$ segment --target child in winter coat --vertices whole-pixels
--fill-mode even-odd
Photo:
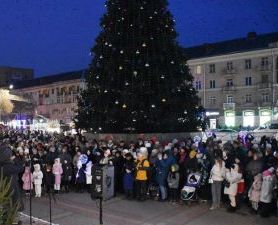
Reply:
[[[180,179],[179,172],[179,166],[177,164],[173,164],[175,165],[172,165],[169,173],[168,176],[167,180],[169,189],[169,198],[170,202],[176,203],[178,201],[178,197],[179,179]]]
[[[86,165],[83,165],[81,161],[79,159],[77,163],[76,180],[75,179],[76,187],[76,192],[80,192],[83,193],[84,191],[84,187],[86,180],[86,175],[85,173]]]
[[[124,174],[123,185],[126,196],[127,199],[131,199],[133,196],[134,185],[134,181],[135,163],[133,157],[131,153],[127,153],[125,156],[124,167]]]
[[[227,169],[226,174],[226,179],[228,183],[229,181],[229,187],[226,186],[224,190],[224,194],[226,194],[229,196],[230,202],[230,206],[228,209],[229,212],[234,212],[236,209],[237,204],[236,203],[236,197],[238,188],[238,184],[242,178],[242,174],[239,168],[238,164],[234,164],[231,169]]]
[[[23,190],[25,191],[26,195],[30,194],[31,190],[33,189],[33,185],[32,180],[33,182],[33,176],[31,172],[30,167],[26,166],[25,169],[25,170],[22,176],[23,186]]]
[[[47,164],[46,167],[45,173],[44,176],[44,180],[46,187],[46,188],[47,193],[51,193],[50,192],[53,187],[54,183],[54,175],[52,171],[52,167],[51,164]]]
[[[33,178],[35,189],[35,195],[36,193],[35,197],[41,197],[42,188],[41,188],[43,176],[43,174],[40,167],[40,164],[35,164],[34,167]]]
[[[57,193],[58,194],[60,190],[61,180],[61,176],[63,173],[62,164],[60,163],[60,159],[58,158],[56,158],[53,166],[52,171],[55,177],[54,187],[55,193]]]
[[[252,184],[248,193],[248,196],[252,206],[252,212],[257,213],[260,199],[260,196],[262,184],[262,175],[263,174],[259,173],[254,177],[254,180]]]
[[[91,174],[92,170],[92,161],[89,161],[86,165],[86,170],[84,172],[86,175],[86,181],[87,191],[90,192],[90,186],[92,183],[92,172]]]
[[[274,168],[272,167],[263,172],[263,179],[260,196],[260,215],[263,217],[268,217],[271,206],[271,204],[273,196],[273,192],[275,184],[275,177],[273,173],[274,172]]]

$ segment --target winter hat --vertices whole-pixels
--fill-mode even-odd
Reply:
[[[193,150],[191,152],[190,150],[189,157],[190,159],[194,158],[197,154],[197,151]]]
[[[140,153],[144,156],[147,157],[148,155],[148,151],[146,147],[141,147],[139,153]]]
[[[123,155],[125,155],[130,152],[129,151],[128,149],[124,149],[123,151]]]
[[[4,163],[5,162],[10,161],[10,159],[12,156],[12,152],[7,146],[3,145],[1,146],[0,147],[0,163]]]

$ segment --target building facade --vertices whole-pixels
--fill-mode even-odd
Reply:
[[[31,113],[34,115],[40,115],[47,118],[51,120],[57,120],[63,123],[70,124],[72,120],[75,115],[77,107],[77,100],[80,93],[85,87],[84,71],[75,71],[77,72],[72,72],[38,78],[33,79],[28,81],[21,82],[16,84],[14,88],[15,93],[29,100],[29,102],[33,104],[33,110]],[[22,112],[19,114],[26,114],[29,112]]]
[[[22,68],[10,67],[4,66],[0,66],[0,87],[8,87],[13,84],[20,81],[33,79],[34,75],[34,73],[33,69]]]
[[[187,63],[194,78],[194,84],[200,98],[200,103],[206,109],[210,128],[223,127],[249,127],[262,126],[270,121],[278,119],[278,33],[273,33],[262,35],[258,35],[255,33],[249,33],[247,37],[239,39],[189,48],[184,50],[190,59]]]

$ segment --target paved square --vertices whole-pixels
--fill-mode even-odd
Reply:
[[[242,209],[234,214],[227,213],[224,208],[216,211],[209,211],[209,206],[205,203],[189,205],[175,205],[165,202],[164,203],[153,201],[140,202],[123,200],[122,197],[117,197],[104,203],[104,225],[278,225],[278,219],[275,217],[264,219],[257,215],[250,215],[247,209]],[[62,194],[57,197],[56,203],[53,202],[52,215],[52,219],[53,223],[61,225],[99,225],[99,211],[97,201],[92,201],[89,194],[85,193],[81,194],[72,193],[68,194]],[[47,197],[43,197],[39,199],[34,198],[33,203],[33,216],[45,220],[49,221],[49,201]],[[28,199],[25,199],[26,203],[25,212],[27,215],[29,212],[29,208]]]

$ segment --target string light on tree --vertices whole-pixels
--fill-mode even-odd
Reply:
[[[106,1],[107,11],[100,21],[102,31],[96,39],[96,44],[91,48],[92,58],[86,81],[89,88],[81,92],[81,99],[78,103],[78,114],[75,121],[77,129],[84,129],[88,130],[93,127],[92,132],[103,133],[136,132],[142,133],[153,132],[190,132],[199,126],[200,109],[195,107],[198,103],[198,97],[192,86],[192,82],[188,67],[184,63],[182,50],[177,41],[174,27],[175,21],[168,9],[167,1],[153,0],[142,0],[133,5],[123,4],[117,0]],[[165,121],[163,110],[167,107],[171,108],[172,113],[168,114]],[[103,120],[103,112],[109,120],[107,124]],[[165,50],[170,52],[165,55]],[[186,109],[188,114],[183,114]],[[177,103],[181,107],[176,107]],[[126,116],[121,115],[126,112]],[[101,132],[98,127],[102,127]],[[181,118],[181,122],[177,121]]]

